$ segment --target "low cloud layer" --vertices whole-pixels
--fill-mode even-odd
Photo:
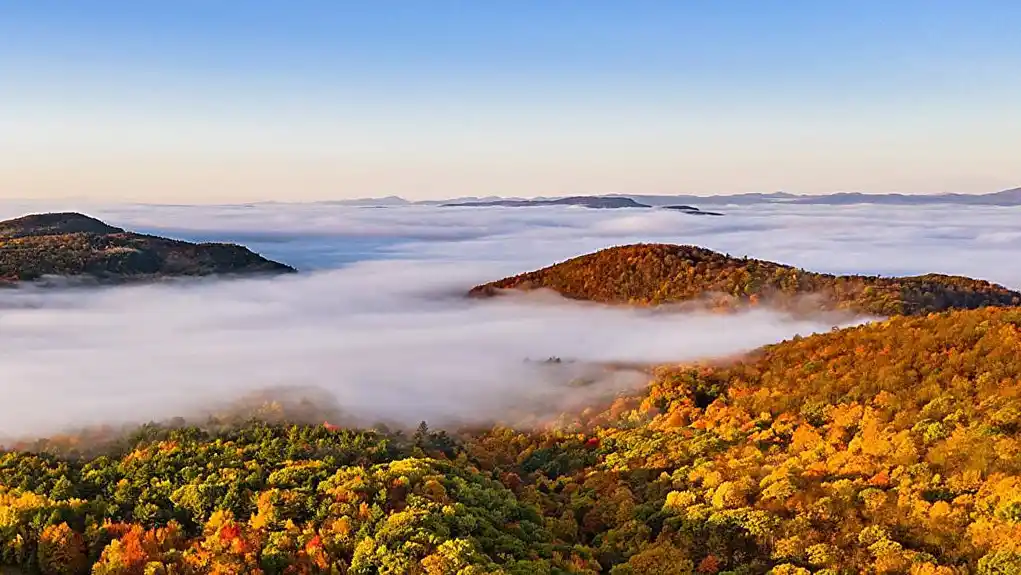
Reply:
[[[798,206],[770,205],[713,207],[726,213],[725,217],[698,217],[666,210],[596,210],[581,208],[442,208],[427,206],[400,208],[356,208],[324,204],[266,204],[215,206],[104,205],[75,202],[0,202],[0,219],[43,210],[80,210],[100,217],[114,225],[187,239],[243,242],[259,251],[305,269],[327,269],[362,260],[380,258],[462,262],[474,266],[486,264],[485,273],[518,271],[613,245],[645,241],[696,244],[723,252],[771,260],[821,272],[908,275],[932,272],[966,275],[1021,289],[1021,266],[1010,265],[1021,251],[1021,207],[943,206]]]
[[[587,362],[678,362],[737,353],[800,334],[831,329],[832,321],[797,321],[765,310],[733,315],[667,314],[587,305],[540,296],[469,302],[459,296],[473,284],[611,245],[643,241],[694,243],[729,253],[777,260],[821,271],[894,274],[937,272],[966,274],[1021,287],[1021,270],[1009,264],[1021,246],[1021,210],[1010,208],[965,208],[948,214],[934,208],[733,208],[722,218],[700,218],[669,212],[554,208],[516,209],[363,209],[316,205],[167,207],[137,206],[46,206],[85,211],[121,226],[185,238],[241,241],[269,256],[316,271],[274,280],[218,281],[94,290],[24,290],[0,292],[0,370],[4,401],[0,402],[0,436],[51,432],[70,425],[146,420],[190,413],[267,387],[314,388],[328,392],[342,408],[367,419],[480,421],[505,417],[510,409],[557,409],[574,404],[583,393],[607,393],[644,383],[643,375],[625,372],[603,377],[598,386],[581,390],[568,384],[579,372],[523,362],[555,356]],[[0,218],[38,210],[31,206],[0,203]]]
[[[571,374],[524,362],[556,356],[586,362],[669,362],[732,354],[802,333],[830,328],[823,322],[794,321],[766,311],[731,316],[642,312],[576,303],[539,296],[469,302],[460,296],[466,274],[451,266],[403,262],[369,262],[334,271],[270,280],[228,281],[53,293],[34,290],[9,299],[0,321],[4,339],[0,362],[5,378],[5,400],[0,408],[0,434],[43,430],[59,424],[171,417],[270,387],[319,388],[330,392],[342,408],[362,417],[406,422],[499,419],[508,406],[550,409],[580,392],[568,385]],[[643,382],[633,374],[606,380],[609,385],[627,388]]]

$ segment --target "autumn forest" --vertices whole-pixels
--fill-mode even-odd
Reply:
[[[567,297],[615,305],[677,304],[712,297],[712,307],[725,313],[747,306],[828,310],[881,317],[862,325],[776,343],[741,357],[651,368],[646,387],[562,416],[549,425],[454,428],[352,428],[312,418],[254,417],[155,422],[121,433],[25,439],[0,451],[0,565],[45,575],[330,574],[845,575],[1008,575],[1021,573],[1021,307],[1021,294],[987,282],[940,274],[899,278],[827,275],[689,246],[639,245],[614,248],[473,289],[472,297],[495,296],[507,289],[551,289]]]

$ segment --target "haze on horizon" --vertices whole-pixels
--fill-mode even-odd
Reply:
[[[412,200],[473,195],[696,194],[759,192],[992,192],[1016,186],[1021,158],[1021,38],[1016,33],[1021,5],[1006,0],[867,2],[571,2],[467,3],[199,2],[147,3],[95,0],[70,3],[9,3],[0,8],[0,66],[4,103],[0,108],[0,198],[85,198],[101,201],[197,203],[266,200],[296,201],[398,195]]]

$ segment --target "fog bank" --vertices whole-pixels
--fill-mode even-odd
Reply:
[[[1021,209],[984,207],[766,206],[721,208],[726,217],[700,218],[670,211],[567,208],[435,208],[364,209],[322,204],[273,204],[237,206],[56,205],[0,202],[0,219],[43,210],[80,210],[119,226],[186,239],[242,242],[265,255],[305,269],[299,276],[264,280],[191,282],[97,290],[0,290],[0,435],[44,433],[68,426],[188,415],[265,389],[312,390],[359,417],[433,423],[511,418],[519,412],[547,414],[646,383],[643,373],[594,371],[585,362],[677,362],[734,354],[795,335],[831,329],[834,320],[797,320],[765,310],[726,315],[688,313],[668,315],[552,300],[541,295],[470,302],[461,297],[470,286],[613,245],[640,242],[692,243],[720,251],[778,261],[824,272],[905,275],[933,272],[964,274],[1021,288],[1021,267],[1009,265],[1021,248]],[[579,363],[552,368],[523,361],[554,356],[576,359]],[[594,385],[569,385],[577,377],[598,379]]]
[[[143,420],[183,415],[269,387],[316,387],[331,393],[341,408],[361,417],[398,420],[411,423],[499,419],[510,407],[552,410],[577,403],[578,394],[613,392],[645,384],[643,375],[623,372],[604,377],[595,388],[568,386],[571,379],[585,374],[524,362],[556,356],[581,362],[674,362],[732,354],[799,334],[831,329],[831,323],[796,320],[763,309],[729,316],[707,313],[668,314],[584,304],[537,295],[477,301],[460,297],[472,273],[449,265],[393,261],[361,263],[338,270],[274,279],[188,283],[87,290],[22,290],[2,295],[0,370],[4,375],[5,399],[0,406],[0,435],[49,432],[57,426]]]

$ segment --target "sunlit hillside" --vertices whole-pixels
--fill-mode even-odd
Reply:
[[[487,429],[407,432],[343,430],[330,425],[245,424],[216,428],[148,426],[98,455],[74,456],[65,444],[51,453],[16,451],[0,456],[0,557],[5,564],[43,573],[153,573],[672,573],[815,573],[1006,574],[1021,568],[1021,311],[989,308],[891,320],[769,346],[734,364],[662,367],[648,390],[594,410],[565,415],[558,427],[538,430]]]
[[[543,288],[553,290],[569,298],[616,304],[663,304],[706,300],[715,306],[736,307],[766,303],[774,307],[793,307],[803,309],[844,309],[859,313],[882,315],[920,314],[957,308],[969,309],[986,306],[1013,306],[1021,304],[1021,294],[998,285],[963,277],[934,274],[910,277],[840,276],[810,272],[790,266],[745,257],[739,258],[690,245],[636,244],[605,249],[538,270],[478,286],[469,293],[477,297],[493,296],[506,289],[530,290]]]

